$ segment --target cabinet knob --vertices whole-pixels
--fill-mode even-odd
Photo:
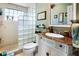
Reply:
[[[41,37],[40,37],[41,39],[43,38]]]
[[[49,53],[47,51],[46,56],[49,56]]]
[[[59,47],[62,47],[62,45],[59,45]]]

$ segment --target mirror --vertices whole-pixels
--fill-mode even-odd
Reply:
[[[54,4],[50,4],[51,10],[51,23],[50,21],[51,25],[55,25],[64,24],[65,25],[70,24],[70,20],[74,19],[73,18],[72,13],[73,15],[73,7],[70,7],[74,4],[70,3],[58,3]],[[70,15],[70,16],[69,17],[69,15]],[[69,20],[69,21],[68,22],[68,20]]]

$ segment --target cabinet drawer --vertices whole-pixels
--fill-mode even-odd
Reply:
[[[67,53],[63,52],[61,52],[63,51],[56,48],[53,48],[52,46],[51,51],[51,56],[67,56]]]

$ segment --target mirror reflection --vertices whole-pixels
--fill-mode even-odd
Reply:
[[[50,5],[51,9],[51,25],[56,25],[63,24],[67,25],[65,24],[70,24],[71,22],[69,21],[73,19],[73,4],[71,3],[55,3],[57,4],[52,4]]]

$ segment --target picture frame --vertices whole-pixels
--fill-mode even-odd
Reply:
[[[37,19],[40,20],[46,20],[46,11],[44,11],[37,14]]]

